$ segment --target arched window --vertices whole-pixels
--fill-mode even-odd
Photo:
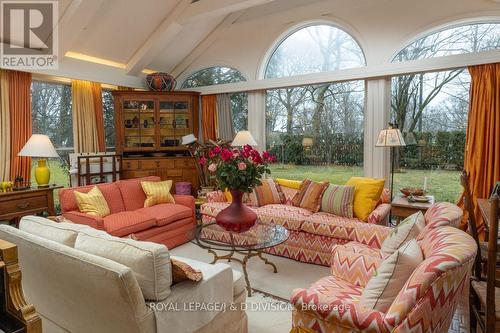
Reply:
[[[214,85],[241,82],[246,80],[242,73],[235,69],[228,67],[218,66],[214,66],[200,70],[190,75],[183,83],[182,88],[193,88],[197,87]]]
[[[183,83],[182,88],[194,88],[204,86],[241,82],[246,80],[242,73],[235,69],[229,67],[217,66],[209,67],[198,71],[190,75]],[[233,125],[236,132],[247,129],[248,121],[248,94],[244,92],[240,93],[234,93],[230,94],[232,115],[233,115]]]
[[[365,61],[363,53],[360,47],[353,37],[343,30],[331,25],[322,24],[304,27],[291,34],[280,43],[274,51],[267,64],[265,74],[265,78],[269,78],[286,77],[296,75],[329,71],[365,66]]]
[[[438,31],[416,40],[405,47],[392,59],[392,62],[398,62],[459,54],[470,53],[500,49],[500,23],[477,23],[473,24],[462,25]]]

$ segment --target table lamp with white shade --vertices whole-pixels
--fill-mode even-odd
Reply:
[[[59,156],[48,136],[40,134],[33,134],[23,148],[18,154],[18,156],[22,156],[39,158],[38,161],[38,165],[35,169],[35,178],[37,183],[39,187],[44,187],[49,186],[50,176],[50,171],[47,165],[46,158],[54,158]]]
[[[250,132],[246,130],[242,130],[237,133],[234,139],[231,144],[231,146],[236,147],[241,147],[247,145],[249,145],[253,147],[258,146],[258,145],[256,141]]]

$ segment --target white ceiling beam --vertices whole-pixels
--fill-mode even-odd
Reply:
[[[142,70],[148,66],[151,62],[175,37],[182,30],[182,25],[177,22],[183,13],[191,4],[191,0],[180,0],[172,11],[167,16],[157,28],[149,37],[142,46],[138,48],[127,64],[126,71],[127,75],[136,75],[140,74]]]
[[[217,25],[199,44],[194,47],[182,61],[182,62],[175,66],[175,68],[171,72],[174,77],[178,77],[184,73],[190,66],[204,54],[208,49],[229,27],[243,15],[244,11],[240,11],[227,15],[222,22]]]
[[[190,22],[209,19],[216,17],[225,16],[234,12],[248,9],[272,2],[276,0],[213,0],[209,1],[200,1],[192,4],[179,20],[179,24],[185,24]]]
[[[57,24],[56,29],[58,29],[59,37],[59,56],[62,57],[70,50],[81,33],[83,32],[90,22],[94,15],[98,13],[104,0],[73,0],[68,6]]]

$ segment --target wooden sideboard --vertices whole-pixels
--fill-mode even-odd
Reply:
[[[46,212],[50,215],[55,215],[55,211],[53,195],[54,190],[62,188],[64,186],[60,186],[50,185],[52,186],[45,187],[33,188],[25,190],[0,193],[0,220],[14,221],[17,225],[21,217]]]
[[[9,332],[42,333],[42,322],[33,305],[26,302],[22,289],[21,280],[21,274],[20,267],[18,263],[17,248],[15,245],[0,239],[0,332]]]
[[[181,137],[190,134],[197,136],[199,129],[198,119],[199,111],[199,92],[158,92],[136,91],[113,91],[115,106],[116,141],[116,152],[122,156],[122,163],[120,177],[124,179],[135,178],[147,176],[158,176],[163,180],[173,180],[173,192],[175,192],[175,182],[191,182],[193,194],[198,190],[199,182],[195,161],[190,155],[186,146],[182,145]]]
[[[124,158],[122,161],[121,179],[126,179],[150,176],[158,176],[163,180],[172,180],[174,184],[172,189],[172,193],[175,193],[175,182],[190,182],[192,185],[192,189],[195,193],[199,186],[198,173],[195,165],[196,161],[190,157],[164,157],[160,158],[152,157],[143,157],[139,158]]]

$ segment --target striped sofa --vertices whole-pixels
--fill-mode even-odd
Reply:
[[[388,199],[387,191],[384,192],[378,205],[368,218],[367,223],[356,218],[347,218],[323,212],[313,213],[305,209],[293,206],[291,202],[297,190],[293,188],[281,185],[285,198],[285,204],[273,204],[260,207],[251,207],[257,214],[260,220],[265,223],[275,223],[284,226],[289,232],[289,239],[283,244],[264,250],[268,253],[293,259],[303,262],[329,266],[331,262],[332,247],[354,241],[373,247],[379,247],[389,232],[389,228],[378,224],[384,223],[390,211],[390,206]],[[229,205],[223,192],[215,191],[208,194],[208,203],[201,205],[202,223],[210,223],[215,221],[215,216],[223,209]],[[227,234],[216,226],[209,230],[205,229],[205,236],[222,241]]]
[[[469,277],[477,249],[475,242],[468,234],[456,228],[462,217],[462,210],[453,204],[437,203],[425,213],[426,226],[417,239],[425,259],[412,274],[386,313],[365,308],[359,305],[359,300],[368,281],[384,258],[379,248],[370,247],[365,244],[354,242],[334,247],[332,253],[331,275],[321,279],[308,288],[295,290],[290,298],[294,307],[293,314],[293,327],[305,327],[321,333],[338,332],[374,332],[378,333],[393,332],[447,332],[461,295],[467,295]]]

